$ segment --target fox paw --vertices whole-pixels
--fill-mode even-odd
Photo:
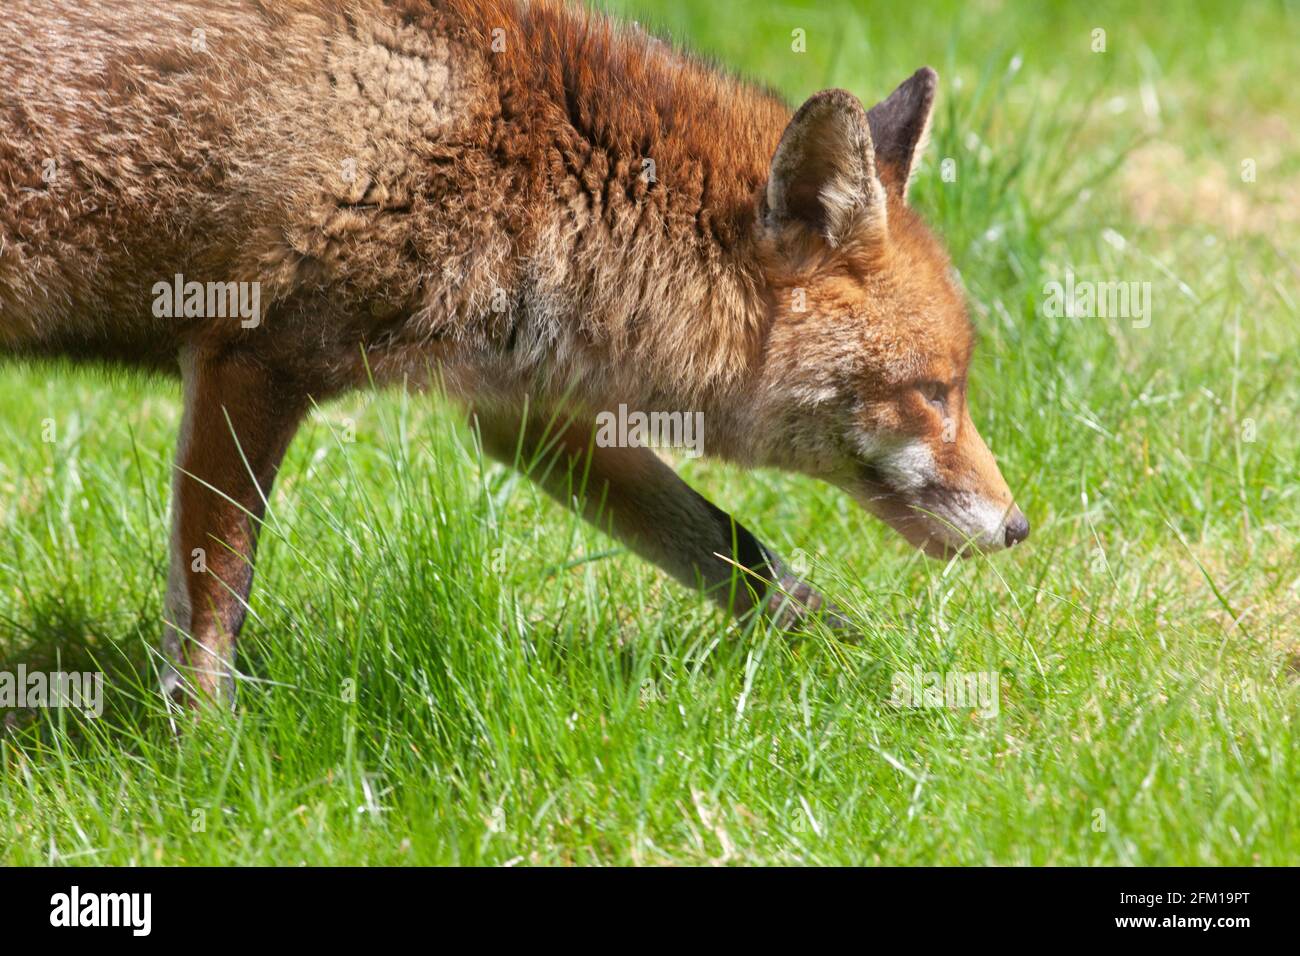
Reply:
[[[807,583],[787,573],[782,575],[775,586],[771,588],[763,606],[765,615],[780,628],[787,630],[800,630],[812,620],[819,619],[836,634],[842,636],[857,636],[857,630],[840,609]]]

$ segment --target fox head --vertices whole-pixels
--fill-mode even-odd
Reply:
[[[793,116],[776,147],[757,217],[763,274],[774,312],[755,407],[763,419],[767,463],[815,475],[840,487],[931,556],[998,550],[1026,539],[1030,528],[971,418],[967,404],[967,374],[974,342],[962,295],[944,249],[906,203],[909,182],[928,131],[937,83],[935,72],[924,67],[870,111],[845,90],[829,90],[813,96]]]

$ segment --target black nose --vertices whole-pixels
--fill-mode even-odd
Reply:
[[[1013,506],[1005,521],[1005,543],[1008,548],[1025,540],[1029,535],[1030,527],[1027,519],[1018,507]]]

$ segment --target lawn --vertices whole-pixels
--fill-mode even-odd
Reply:
[[[1186,4],[1149,12],[1128,4],[885,3],[626,0],[615,9],[799,101],[822,87],[844,86],[872,104],[923,63],[941,73],[939,112],[912,197],[951,247],[980,337],[969,393],[974,416],[1035,530],[1011,553],[950,564],[922,559],[835,490],[804,479],[683,458],[675,463],[690,482],[802,565],[864,632],[860,643],[734,623],[480,454],[460,412],[431,395],[359,393],[319,409],[294,443],[275,490],[242,647],[237,711],[175,737],[148,667],[161,633],[169,475],[180,400],[174,383],[112,373],[0,364],[0,659],[9,668],[105,671],[105,711],[97,721],[66,710],[8,713],[0,730],[0,862],[12,864],[1288,864],[1300,860],[1300,492],[1300,307],[1300,92],[1291,80],[1300,13],[1296,3]],[[1046,285],[1074,280],[1151,283],[1146,318],[1087,318],[1050,314]],[[896,706],[894,673],[996,673],[996,709]]]

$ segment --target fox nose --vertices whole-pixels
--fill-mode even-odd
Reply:
[[[1013,506],[1005,521],[1005,545],[1010,547],[1025,540],[1029,535],[1030,527],[1027,519],[1017,506]]]

